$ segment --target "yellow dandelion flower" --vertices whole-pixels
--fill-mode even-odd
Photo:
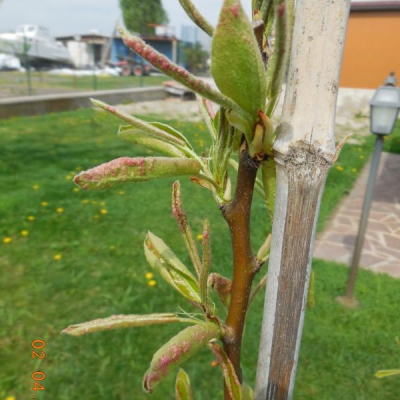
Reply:
[[[354,173],[358,172],[357,171],[357,169],[356,168],[352,168],[351,172],[352,171]]]
[[[50,204],[46,201],[42,201],[44,202],[41,202],[41,205],[44,207],[46,207]]]
[[[107,202],[104,201],[100,202],[100,205],[104,207],[105,205],[106,207],[106,203]]]
[[[123,195],[126,193],[123,191],[119,191],[118,193],[119,195]]]
[[[89,202],[89,200],[87,199],[85,199],[83,200],[82,201],[83,204],[88,204]]]
[[[361,156],[358,158],[363,159],[364,159],[364,156],[363,155],[359,155]]]
[[[109,249],[112,251],[116,250],[116,246],[115,245],[111,245],[110,247],[109,245]]]
[[[3,239],[3,243],[8,244],[12,242],[12,238],[10,237],[4,237]]]
[[[35,219],[35,217],[31,215],[27,217],[28,221],[34,221]]]
[[[94,214],[93,219],[99,219],[99,215],[95,215]]]
[[[73,187],[73,192],[77,193],[78,192],[81,190],[77,187],[75,187],[74,189]]]
[[[200,241],[203,240],[203,234],[198,234],[196,238],[198,238],[196,239]]]
[[[109,212],[105,209],[101,209],[100,212],[101,214],[105,215]]]
[[[153,273],[149,272],[145,274],[146,279],[151,280],[153,277]]]
[[[151,287],[153,287],[158,283],[154,280],[149,280],[148,285]]]
[[[58,254],[54,255],[53,259],[57,261],[61,260],[62,259],[62,255],[61,254]]]
[[[79,167],[79,166],[74,169],[79,172],[80,171],[82,170],[82,167]]]
[[[16,400],[16,397],[14,396],[7,396],[5,400]]]
[[[58,207],[57,209],[56,207],[56,212],[59,213],[63,213],[64,212],[64,208],[60,207]]]
[[[218,362],[214,360],[215,361],[213,361],[210,363],[211,367],[215,367],[218,366]]]
[[[336,169],[339,171],[343,171],[345,169],[341,166],[339,165],[335,167],[337,168]]]
[[[23,230],[19,233],[23,236],[28,236],[29,235],[29,231],[27,230]]]
[[[72,176],[71,175],[67,175],[66,174],[65,179],[68,180],[72,179]]]
[[[37,190],[41,187],[37,184],[36,184],[31,187],[35,190]]]

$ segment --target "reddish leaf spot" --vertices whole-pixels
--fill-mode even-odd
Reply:
[[[237,4],[232,6],[231,5],[230,9],[233,14],[236,18],[239,18],[239,4]]]

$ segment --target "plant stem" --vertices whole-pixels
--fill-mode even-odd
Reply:
[[[234,200],[222,209],[224,217],[228,224],[231,234],[233,254],[233,273],[231,297],[226,323],[226,327],[230,332],[229,340],[224,340],[224,349],[232,363],[241,383],[242,377],[240,362],[241,358],[241,346],[245,321],[251,289],[252,282],[256,272],[256,260],[251,249],[250,232],[250,214],[255,182],[257,171],[257,167],[252,159],[248,156],[247,145],[243,144],[240,150],[240,154],[237,185]],[[229,394],[225,389],[225,400],[231,399]]]

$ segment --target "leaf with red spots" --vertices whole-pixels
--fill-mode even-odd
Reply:
[[[257,111],[265,109],[266,93],[266,79],[263,61],[253,31],[252,25],[243,9],[239,0],[224,0],[223,6],[220,15],[218,24],[214,33],[212,44],[211,71],[217,85],[223,94],[229,97],[252,117],[250,123],[254,123],[257,119]]]
[[[177,375],[176,383],[175,386],[176,396],[176,400],[193,400],[193,397],[191,387],[191,383],[189,377],[186,372],[182,369],[180,369]]]
[[[183,362],[190,358],[202,348],[207,345],[210,340],[220,338],[222,334],[219,327],[215,324],[210,322],[199,322],[197,325],[191,326],[183,330],[171,339],[154,354],[151,364],[143,379],[143,388],[147,393],[151,393],[154,387],[163,379],[167,376],[171,369],[179,365]]]
[[[142,182],[159,178],[187,175],[197,175],[200,173],[201,165],[198,160],[186,158],[146,157],[146,158],[141,157],[137,158],[122,157],[82,172],[74,177],[74,183],[84,189],[103,190],[124,182]]]
[[[232,400],[243,400],[242,388],[233,366],[230,360],[224,351],[219,345],[215,343],[211,343],[210,347],[217,359],[218,364],[221,366],[223,373],[225,384],[229,392],[230,396]]]
[[[137,327],[170,323],[181,322],[188,322],[193,323],[197,321],[181,318],[177,315],[173,313],[163,313],[161,314],[133,315],[116,315],[106,318],[98,319],[91,321],[73,325],[71,325],[61,332],[67,334],[74,336],[79,336],[95,332],[116,329]]]

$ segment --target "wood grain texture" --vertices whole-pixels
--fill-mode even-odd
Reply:
[[[271,353],[271,365],[269,371],[266,400],[288,400],[290,381],[295,363],[294,357],[299,333],[304,294],[308,286],[307,272],[310,258],[311,244],[314,233],[314,228],[320,194],[330,164],[313,148],[304,146],[291,148],[285,160],[288,177],[288,190],[287,217],[285,222],[280,271],[278,279],[278,293]]]

